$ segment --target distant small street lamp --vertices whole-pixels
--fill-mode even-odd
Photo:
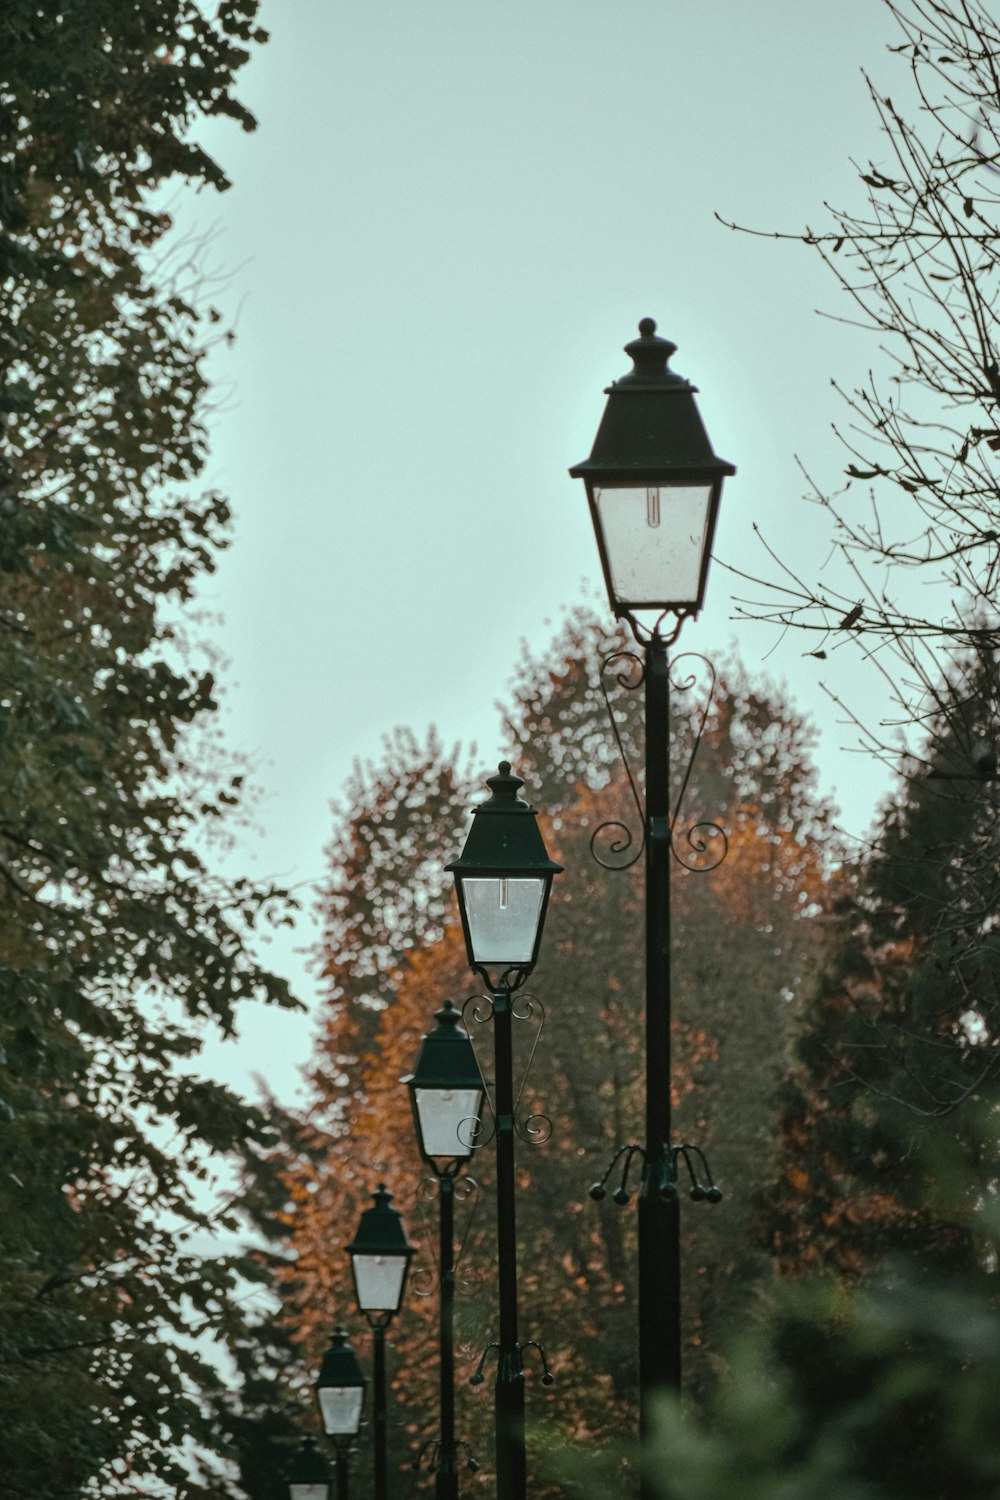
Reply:
[[[437,1180],[439,1203],[439,1262],[440,1282],[439,1317],[440,1434],[435,1453],[435,1500],[458,1500],[458,1449],[455,1433],[454,1305],[455,1281],[454,1232],[455,1180],[469,1160],[483,1109],[484,1087],[472,1044],[461,1023],[461,1014],[449,999],[436,1014],[437,1027],[424,1037],[414,1072],[403,1080],[409,1088],[419,1150]]]
[[[365,1379],[345,1331],[339,1329],[333,1334],[330,1346],[324,1356],[315,1386],[324,1431],[332,1440],[335,1449],[338,1500],[348,1500],[348,1461],[351,1448],[360,1428],[366,1385]],[[307,1487],[311,1483],[319,1487],[324,1482],[318,1475],[318,1465],[323,1463],[320,1455],[313,1449],[317,1463],[311,1466],[317,1477],[309,1480],[309,1466],[304,1449],[299,1456],[302,1468],[294,1471],[289,1483],[302,1487],[298,1493],[292,1492],[291,1500],[328,1500],[329,1488],[311,1493]]]
[[[493,795],[474,809],[473,822],[460,857],[446,867],[454,876],[470,967],[493,988],[517,988],[535,967],[553,878],[563,867],[548,859],[534,810],[516,794],[524,783],[511,773],[510,762],[500,762],[498,774],[486,779]],[[500,973],[498,985],[490,976]]]
[[[402,1304],[409,1264],[415,1251],[407,1241],[400,1213],[392,1207],[392,1194],[381,1183],[373,1196],[373,1206],[363,1211],[354,1240],[347,1248],[351,1261],[358,1307],[364,1313],[373,1332],[374,1360],[374,1500],[388,1500],[387,1396],[385,1354],[385,1331]]]
[[[607,388],[607,404],[589,458],[569,471],[584,480],[610,603],[617,619],[625,619],[643,652],[642,675],[645,688],[646,1026],[646,1136],[639,1206],[639,1363],[642,1431],[649,1432],[650,1399],[657,1387],[681,1388],[681,1281],[677,1168],[681,1152],[690,1170],[690,1148],[676,1146],[671,1139],[671,1013],[670,872],[672,856],[684,863],[675,847],[669,776],[669,646],[676,642],[685,619],[696,617],[702,606],[724,477],[735,474],[733,465],[715,455],[694,401],[695,387],[668,367],[676,345],[656,335],[656,323],[647,317],[639,325],[640,337],[626,346],[634,369]],[[720,1195],[705,1167],[709,1184],[696,1182],[691,1195],[714,1203]],[[594,1197],[603,1196],[603,1184],[595,1184]]]
[[[513,995],[531,973],[539,950],[552,880],[563,868],[548,858],[534,810],[517,795],[523,784],[505,760],[487,781],[492,796],[474,809],[473,822],[460,857],[447,867],[454,877],[470,967],[489,985],[494,1033],[499,1323],[495,1392],[497,1500],[525,1500],[527,1482],[524,1437],[524,1386],[522,1348],[518,1336],[514,1135],[515,1131],[512,1032]]]
[[[438,1025],[424,1037],[414,1072],[403,1079],[409,1088],[418,1144],[422,1158],[439,1177],[453,1177],[472,1154],[474,1136],[483,1108],[484,1086],[472,1044],[461,1023],[461,1013],[448,999],[434,1017]]]
[[[307,1437],[303,1441],[288,1473],[289,1500],[330,1500],[329,1470],[325,1460],[316,1447],[314,1439]]]

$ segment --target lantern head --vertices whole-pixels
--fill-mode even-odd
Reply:
[[[498,774],[487,779],[492,796],[473,810],[473,821],[461,856],[447,867],[454,877],[470,966],[488,977],[492,969],[524,979],[536,963],[552,880],[564,868],[548,858],[534,810],[517,795],[524,782],[512,774],[509,762],[499,764]]]
[[[640,337],[625,347],[635,368],[606,389],[608,400],[590,457],[568,472],[584,480],[610,602],[615,615],[636,624],[635,615],[643,610],[675,615],[677,622],[697,615],[702,606],[724,478],[736,473],[733,465],[715,455],[694,401],[696,388],[667,365],[677,346],[657,336],[655,320],[646,318],[639,325]]]

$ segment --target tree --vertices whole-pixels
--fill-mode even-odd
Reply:
[[[343,1252],[380,1176],[396,1179],[390,1167],[403,1153],[411,1179],[416,1163],[399,1076],[409,1069],[423,1028],[445,995],[434,986],[432,1007],[426,1010],[426,993],[401,1026],[399,996],[406,975],[420,972],[421,943],[437,952],[448,927],[449,896],[444,866],[458,844],[473,781],[456,748],[446,753],[433,731],[423,744],[409,731],[398,730],[386,740],[382,761],[355,765],[327,852],[330,874],[319,901],[324,934],[316,959],[323,987],[323,1023],[310,1076],[315,1101],[303,1124],[303,1152],[290,1154],[282,1142],[280,1165],[289,1203],[283,1218],[287,1263],[277,1271],[284,1323],[299,1354],[301,1370],[316,1370],[333,1328],[354,1318],[347,1256]],[[391,1430],[393,1465],[403,1465],[410,1456],[407,1438],[396,1425]],[[386,1021],[393,1022],[392,1037],[405,1054],[395,1065],[386,1058]],[[374,1133],[367,1127],[377,1099],[385,1100],[384,1129]],[[392,1129],[393,1117],[402,1114],[403,1128]],[[398,1323],[389,1333],[390,1352],[397,1336]]]
[[[767,1321],[745,1338],[735,1356],[733,1374],[717,1392],[708,1414],[684,1412],[666,1403],[649,1448],[649,1476],[662,1500],[724,1500],[735,1493],[756,1500],[788,1495],[818,1500],[987,1500],[996,1493],[1000,1463],[995,1407],[1000,1325],[995,1310],[983,1307],[984,1277],[933,1277],[902,1260],[873,1287],[849,1292],[828,1282],[785,1286]],[[621,1494],[610,1475],[604,1483],[592,1457],[587,1465],[586,1494],[601,1497]]]
[[[998,596],[996,455],[1000,447],[1000,363],[993,306],[1000,261],[997,215],[1000,204],[1000,128],[995,67],[1000,40],[997,18],[977,0],[884,0],[900,39],[890,50],[907,72],[890,96],[865,77],[885,143],[885,155],[859,169],[868,204],[858,210],[830,210],[832,226],[792,237],[817,252],[852,305],[850,323],[876,335],[879,348],[854,390],[840,390],[848,425],[837,430],[849,457],[846,486],[839,490],[810,479],[810,497],[829,523],[831,564],[820,582],[819,566],[791,564],[771,550],[776,570],[741,608],[751,616],[805,633],[813,657],[849,644],[880,673],[889,699],[883,724],[871,724],[857,707],[847,704],[865,743],[894,766],[898,746],[886,735],[887,721],[919,729],[937,692],[971,650],[993,651],[1000,642],[996,622]]]
[[[617,759],[599,683],[601,657],[625,643],[578,610],[540,660],[526,657],[517,673],[507,720],[511,758],[541,814],[548,848],[567,870],[556,883],[542,961],[528,988],[546,1019],[521,1103],[522,1124],[551,1122],[551,1136],[540,1149],[518,1148],[521,1338],[540,1340],[558,1378],[551,1391],[534,1383],[530,1403],[548,1408],[544,1429],[607,1445],[630,1423],[635,1408],[634,1215],[587,1195],[619,1146],[639,1138],[642,1109],[641,866],[609,873],[591,858],[591,843],[605,821],[636,825],[629,782]],[[739,1236],[770,1155],[774,1121],[768,1097],[785,1051],[803,977],[814,955],[814,907],[824,899],[826,876],[813,840],[827,819],[807,764],[808,731],[775,693],[751,684],[730,664],[710,712],[689,806],[725,820],[734,850],[719,872],[677,880],[677,1061],[674,1078],[679,1127],[704,1146],[728,1193],[728,1208],[692,1210],[687,1222],[690,1295],[686,1315],[692,1382],[705,1385],[723,1328],[746,1314],[752,1285],[766,1270],[740,1249]],[[315,1362],[332,1322],[351,1310],[347,1257],[330,1249],[347,1243],[374,1183],[385,1177],[415,1234],[420,1221],[419,1164],[400,1077],[411,1069],[420,1039],[445,997],[460,1003],[473,989],[453,908],[446,899],[444,866],[461,844],[461,808],[471,800],[468,780],[432,741],[422,771],[411,760],[420,748],[407,738],[351,785],[351,805],[335,839],[322,960],[336,1002],[325,1018],[316,1072],[316,1126],[328,1132],[329,1156],[308,1173],[292,1166],[288,1233],[295,1260],[283,1274],[289,1321]],[[464,1385],[496,1330],[491,1157],[478,1151],[471,1168],[486,1201],[468,1237],[458,1304],[460,1421],[481,1457],[490,1452],[491,1379],[474,1399]],[[401,1391],[392,1455],[398,1464],[434,1431],[434,1298],[413,1297],[391,1330]],[[640,718],[635,696],[614,689],[622,743],[640,748]],[[526,1067],[535,1032],[517,1024],[518,1073]],[[490,1077],[489,1035],[469,1018]],[[677,753],[692,739],[678,702]],[[433,1290],[433,1268],[425,1266],[416,1290]],[[433,1245],[433,1203],[423,1213],[427,1241]],[[424,904],[415,908],[412,894],[425,882]]]
[[[293,1004],[286,985],[259,965],[246,940],[258,922],[287,919],[280,891],[216,878],[205,862],[206,837],[240,806],[244,779],[211,738],[215,680],[188,658],[181,610],[224,542],[230,509],[221,495],[196,491],[206,452],[204,356],[219,318],[156,257],[169,224],[152,195],[174,176],[224,189],[226,176],[189,134],[196,118],[223,114],[253,125],[231,90],[256,30],[254,0],[227,0],[213,18],[178,0],[43,7],[14,0],[0,16],[0,402],[6,423],[0,453],[0,753],[6,786],[0,823],[0,1068],[4,1170],[0,1177],[0,1431],[5,1492],[15,1499],[161,1491],[187,1497],[231,1493],[218,1454],[225,1440],[206,1398],[221,1378],[190,1339],[200,1329],[236,1339],[244,1322],[232,1295],[256,1271],[245,1259],[199,1254],[195,1237],[230,1221],[197,1201],[196,1186],[238,1141],[270,1139],[266,1114],[191,1071],[207,1025],[229,1032],[242,999]]]
[[[928,1264],[977,1265],[994,1252],[983,1210],[995,1195],[997,1157],[988,1116],[998,1103],[1000,944],[996,932],[997,860],[997,790],[969,773],[969,744],[979,742],[996,711],[996,666],[975,661],[946,694],[923,755],[931,771],[925,779],[900,778],[896,794],[884,808],[879,834],[837,914],[831,955],[799,1045],[798,1069],[786,1088],[783,1166],[768,1228],[778,1260],[789,1271],[824,1265],[852,1277],[864,1276],[889,1252],[908,1252]]]

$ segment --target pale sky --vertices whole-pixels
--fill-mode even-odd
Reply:
[[[178,216],[186,231],[213,233],[207,264],[230,273],[218,303],[238,318],[238,341],[212,359],[219,400],[208,479],[233,499],[236,540],[202,597],[221,616],[226,739],[258,762],[261,832],[239,840],[230,868],[305,886],[321,877],[330,810],[355,758],[378,753],[381,735],[400,723],[478,745],[485,774],[495,767],[502,737],[496,709],[526,639],[542,649],[561,613],[601,577],[582,487],[565,470],[588,454],[609,383],[630,368],[622,349],[646,314],[679,346],[672,366],[693,380],[715,450],[739,469],[726,488],[705,613],[682,644],[719,652],[734,640],[751,671],[763,664],[822,725],[822,786],[840,802],[845,829],[862,834],[885,782],[865,758],[839,752],[851,740],[818,685],[849,693],[857,668],[845,651],[821,665],[802,656],[813,644],[736,621],[725,561],[769,571],[751,524],[816,576],[830,548],[794,460],[836,487],[847,459],[829,435],[843,414],[829,382],[859,383],[873,355],[872,338],[814,314],[848,307],[810,251],[729,232],[713,213],[765,230],[825,226],[823,203],[861,204],[853,167],[885,153],[860,69],[900,96],[904,66],[884,52],[894,28],[879,0],[617,0],[265,0],[262,19],[273,37],[246,68],[238,92],[260,120],[253,136],[223,126],[200,134],[235,181],[230,193],[189,198]],[[289,1102],[310,1049],[314,1019],[247,1015],[239,1044],[209,1047],[207,1066],[243,1085],[257,1071]],[[314,988],[296,951],[316,937],[308,911],[295,936],[268,953],[310,1003]]]

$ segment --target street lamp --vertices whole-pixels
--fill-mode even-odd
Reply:
[[[681,1332],[679,1207],[676,1187],[677,1151],[671,1140],[670,1093],[671,1065],[670,864],[675,855],[669,780],[669,646],[676,641],[685,619],[696,617],[702,606],[723,481],[735,468],[715,455],[694,401],[695,387],[668,367],[676,346],[656,335],[656,323],[647,317],[639,325],[640,337],[626,346],[634,369],[607,388],[608,402],[589,458],[568,471],[584,480],[610,602],[616,618],[625,619],[644,654],[645,718],[646,1004],[646,1136],[638,1225],[640,1429],[649,1432],[649,1399],[657,1386],[681,1387]],[[720,1196],[712,1184],[711,1195],[699,1186],[703,1198]]]
[[[511,773],[510,762],[500,762],[498,774],[486,779],[493,795],[475,808],[471,827],[461,856],[446,867],[454,876],[470,967],[484,978],[492,989],[517,989],[531,971],[537,959],[552,880],[563,868],[548,859],[534,810],[516,794],[524,783]],[[500,974],[499,984],[490,976]]]
[[[314,1439],[306,1437],[296,1455],[288,1475],[289,1500],[330,1500],[329,1472],[326,1462],[316,1447]]]
[[[515,1135],[512,1036],[513,994],[529,976],[538,954],[552,880],[563,868],[548,858],[534,810],[517,795],[523,784],[505,760],[487,781],[492,796],[474,809],[473,820],[461,856],[446,868],[453,873],[470,966],[489,986],[494,1031],[499,1327],[495,1392],[497,1500],[524,1500],[526,1489],[524,1434],[524,1386],[522,1348],[518,1340],[514,1140]]]
[[[403,1079],[409,1088],[419,1149],[423,1159],[439,1177],[453,1177],[472,1154],[476,1129],[481,1117],[484,1094],[483,1082],[472,1044],[461,1023],[461,1013],[448,999],[434,1017],[438,1026],[424,1037],[414,1072]]]
[[[697,616],[702,606],[724,477],[735,474],[735,466],[715,456],[694,401],[695,387],[667,366],[676,345],[655,335],[656,322],[648,318],[639,323],[640,338],[625,346],[635,368],[605,390],[609,399],[589,458],[568,471],[584,480],[611,606],[617,618],[627,618],[635,631],[637,611],[654,611],[661,617],[673,615],[677,623],[669,639],[675,639],[684,618]]]
[[[381,1183],[373,1196],[373,1206],[363,1211],[355,1237],[347,1249],[351,1259],[357,1303],[373,1331],[374,1361],[374,1500],[388,1500],[385,1339],[385,1331],[402,1303],[409,1263],[415,1251],[407,1242],[400,1213],[392,1207],[392,1195]]]
[[[440,1436],[435,1457],[435,1500],[458,1500],[458,1464],[455,1428],[454,1347],[454,1293],[455,1289],[454,1218],[455,1180],[471,1155],[483,1108],[484,1086],[471,1042],[461,1023],[461,1014],[449,999],[436,1014],[437,1028],[425,1035],[413,1073],[402,1080],[409,1088],[420,1154],[434,1173],[439,1189],[439,1262],[440,1284],[439,1317]]]
[[[335,1450],[338,1500],[348,1500],[348,1457],[352,1443],[360,1428],[366,1382],[345,1331],[338,1329],[333,1334],[330,1346],[324,1356],[315,1388],[324,1430],[333,1442]],[[304,1486],[299,1495],[293,1493],[292,1500],[326,1500],[329,1490],[311,1495],[306,1487],[311,1481],[304,1475],[291,1481]],[[311,1482],[319,1484],[323,1481],[317,1479]]]

